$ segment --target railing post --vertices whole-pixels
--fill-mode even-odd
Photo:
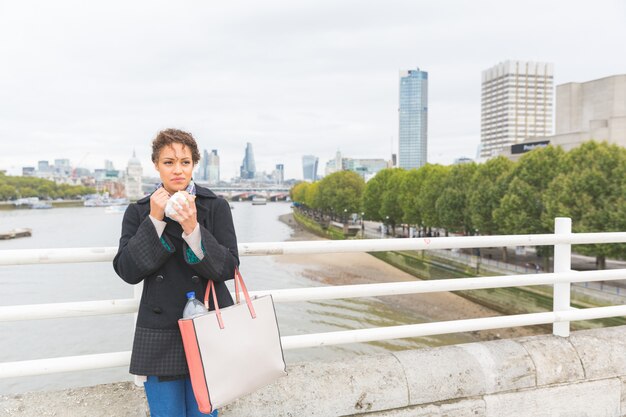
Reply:
[[[554,244],[554,273],[567,272],[571,270],[571,244]],[[555,283],[553,286],[553,311],[566,311],[570,309],[570,283]],[[555,219],[555,235],[571,234],[571,218],[560,217]],[[568,337],[570,333],[570,322],[553,323],[553,334],[557,336]]]

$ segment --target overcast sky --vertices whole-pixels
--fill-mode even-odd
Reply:
[[[556,84],[626,73],[626,0],[566,1],[525,0],[471,1],[323,1],[96,1],[0,1],[0,168],[18,174],[24,165],[36,166],[37,161],[69,158],[72,164],[92,169],[103,167],[105,158],[113,161],[117,169],[124,168],[134,149],[148,175],[154,172],[150,160],[150,141],[161,128],[174,127],[192,131],[202,149],[218,149],[223,180],[238,174],[247,141],[253,144],[258,170],[271,171],[277,163],[284,163],[287,178],[302,178],[301,155],[310,154],[320,157],[320,171],[338,149],[347,157],[388,158],[397,151],[399,71],[418,67],[429,72],[428,162],[448,164],[459,156],[475,157],[480,138],[480,71],[508,59],[554,62]]]

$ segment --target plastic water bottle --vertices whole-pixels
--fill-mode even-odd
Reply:
[[[188,300],[183,311],[183,318],[191,318],[200,315],[209,313],[208,311],[202,302],[196,299],[194,290],[186,294]]]

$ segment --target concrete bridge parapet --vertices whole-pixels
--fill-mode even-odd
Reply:
[[[294,417],[300,416],[419,417],[528,417],[533,416],[626,417],[626,326],[574,332],[568,339],[550,335],[396,352],[373,356],[360,356],[336,362],[307,362],[288,366],[289,375],[264,389],[243,398],[220,412],[221,417],[277,416]],[[98,413],[97,406],[88,413],[80,414],[80,405],[62,404],[67,395],[56,395],[60,413],[73,411],[72,416],[127,415],[146,415],[138,407],[143,407],[143,391],[126,384],[127,389],[119,391],[120,384],[114,384],[116,395],[129,397],[122,404],[138,404],[131,410],[127,410],[122,414]],[[0,410],[14,410],[14,416],[40,415],[34,407],[46,393],[0,397]],[[98,404],[121,402],[103,399],[100,391]],[[89,404],[89,398],[83,397],[82,405]],[[98,391],[98,386],[84,389]]]
[[[550,335],[396,352],[378,356],[365,356],[346,361],[320,364],[306,363],[291,367],[289,377],[236,403],[223,416],[254,416],[254,410],[268,410],[268,414],[283,416],[331,416],[390,417],[453,416],[457,417],[556,416],[610,416],[619,417],[626,416],[626,326],[575,332],[568,339]]]

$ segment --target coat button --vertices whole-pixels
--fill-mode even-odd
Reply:
[[[156,314],[160,314],[162,313],[162,309],[159,307],[155,307],[154,306],[153,311]]]
[[[192,278],[191,278],[194,284],[195,282],[196,284],[200,282],[200,278],[197,276],[192,276]]]
[[[165,278],[161,275],[157,275],[159,276],[156,276],[156,282],[160,282],[159,283],[163,281],[164,279]]]

